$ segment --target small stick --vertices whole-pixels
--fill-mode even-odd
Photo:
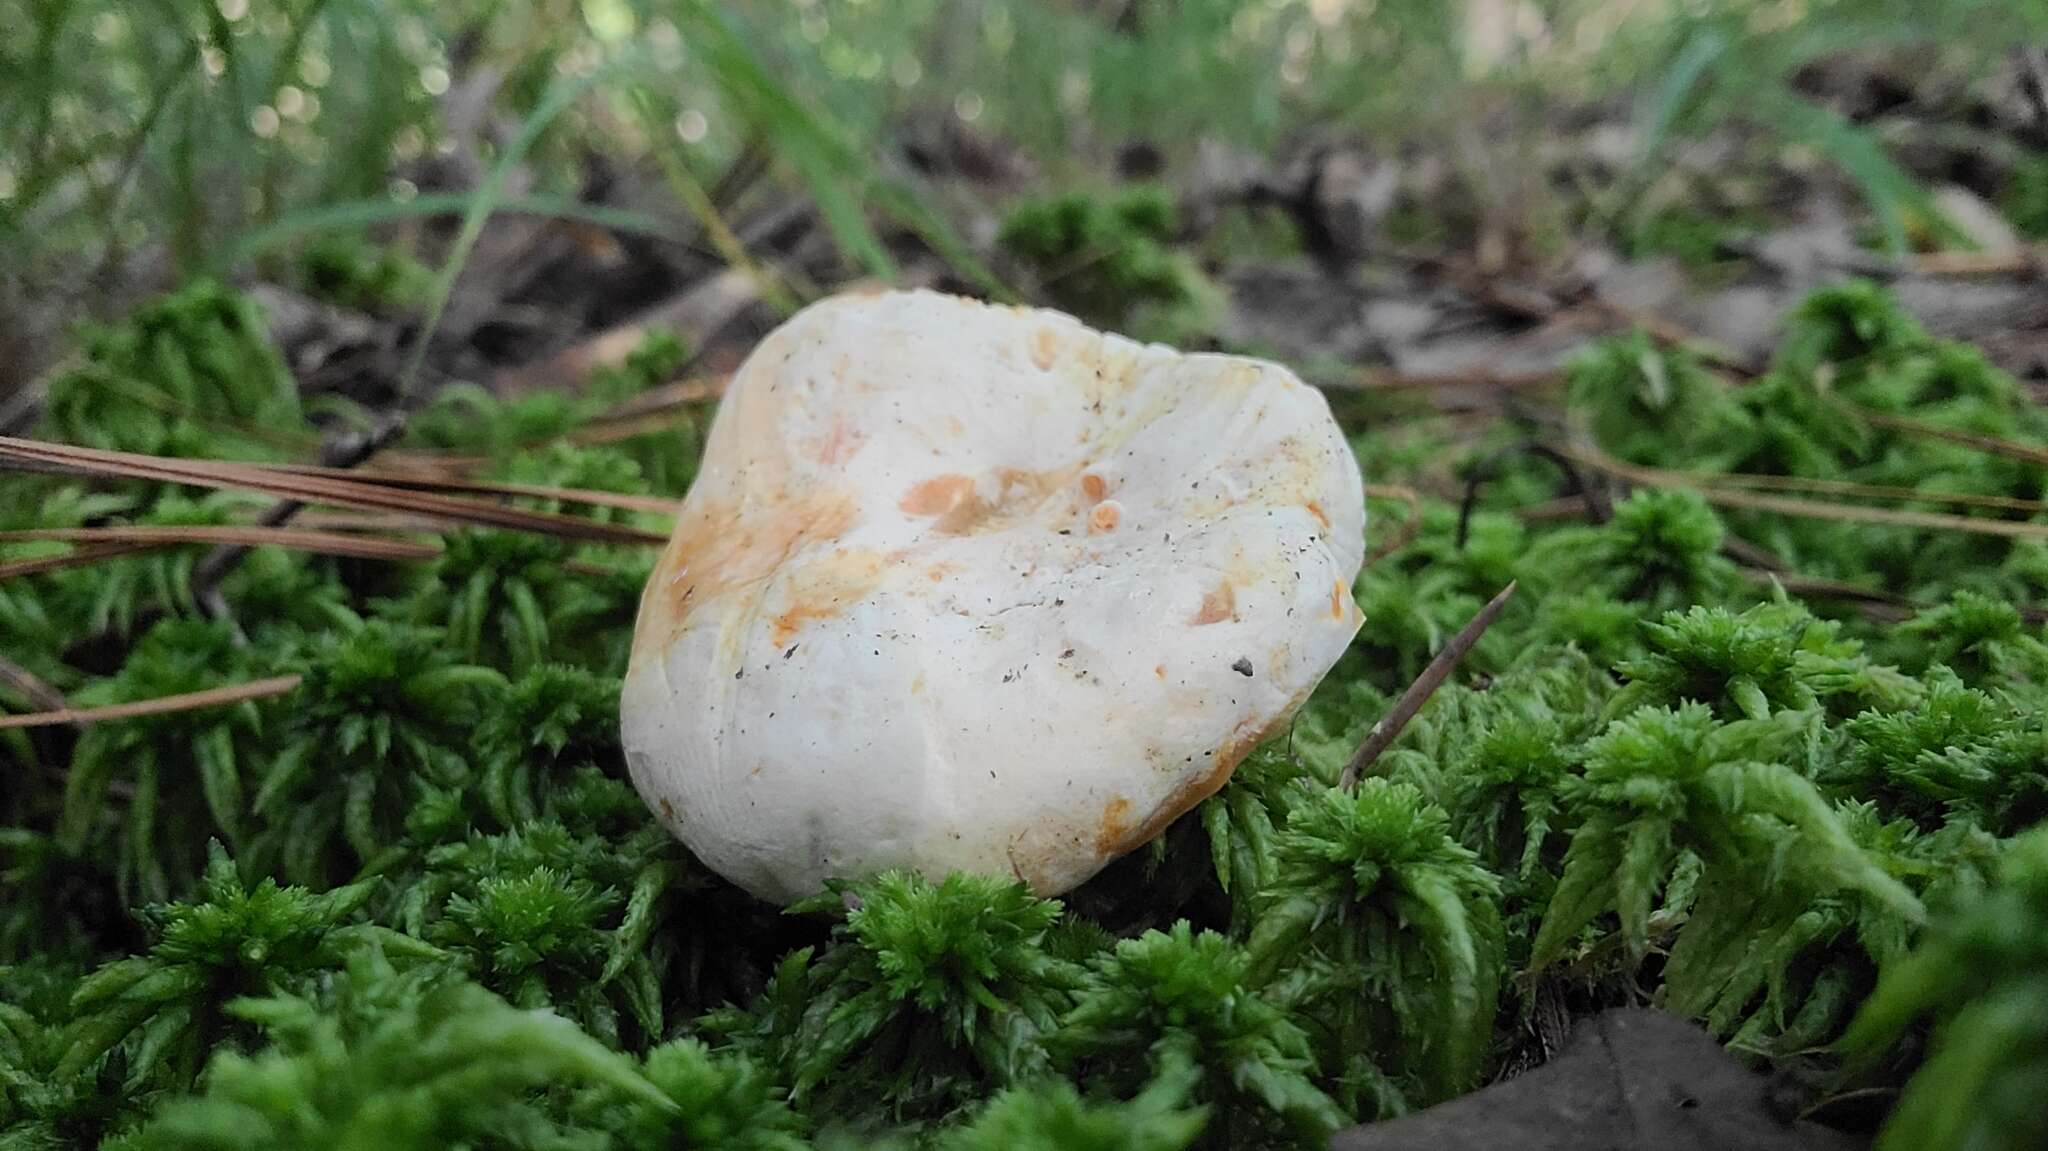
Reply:
[[[1394,741],[1475,644],[1495,621],[1517,588],[1517,581],[1510,581],[1444,646],[1380,721],[1372,729],[1342,772],[1338,786],[1347,791],[1355,789],[1362,775]]]
[[[294,674],[199,691],[86,709],[63,708],[30,714],[0,715],[0,730],[66,724],[77,724],[152,716],[228,705],[285,694],[299,687],[302,677]]]

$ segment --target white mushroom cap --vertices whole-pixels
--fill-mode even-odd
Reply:
[[[1051,311],[1009,308],[921,291],[843,296],[810,306],[767,337],[733,378],[671,541],[643,595],[622,703],[623,739],[634,784],[667,827],[712,868],[764,899],[787,900],[888,868],[1015,875],[1045,895],[1073,888],[1219,788],[1245,753],[1291,714],[1345,649],[1362,621],[1350,589],[1363,557],[1364,504],[1359,468],[1322,395],[1274,363],[1140,345]]]

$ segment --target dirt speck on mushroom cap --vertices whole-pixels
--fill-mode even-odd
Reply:
[[[1361,621],[1347,591],[1363,557],[1364,500],[1358,468],[1321,395],[1275,365],[1227,356],[1187,355],[1094,332],[1067,316],[916,292],[835,298],[810,307],[765,339],[737,374],[711,432],[701,472],[643,598],[622,709],[629,766],[639,790],[704,862],[761,896],[784,899],[817,891],[826,878],[894,867],[1023,875],[1043,893],[1071,888],[1222,784],[1250,736],[1282,720],[1343,651]]]

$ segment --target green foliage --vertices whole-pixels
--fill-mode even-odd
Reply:
[[[260,856],[300,882],[318,886],[353,869],[344,857],[366,864],[395,843],[405,815],[424,787],[454,787],[469,780],[468,735],[486,701],[503,692],[504,677],[489,668],[459,663],[438,631],[375,620],[318,636],[290,665],[305,678],[297,691],[276,706],[285,729],[253,803],[268,825],[253,843]]]
[[[1723,386],[1689,352],[1661,348],[1647,333],[1637,331],[1596,344],[1575,361],[1569,373],[1568,409],[1584,421],[1597,442],[1620,457],[1642,463],[1661,463],[1677,454],[1696,463],[1710,463],[1742,441],[1746,428],[1745,414]]]
[[[399,609],[403,618],[443,629],[455,651],[472,663],[506,667],[517,675],[549,659],[573,658],[588,651],[588,638],[603,623],[630,620],[637,606],[637,583],[629,588],[619,581],[588,577],[577,565],[572,545],[550,537],[521,532],[464,528],[446,535],[443,553],[430,566],[425,584]],[[622,659],[610,671],[624,672]]]
[[[612,827],[575,831],[556,821],[525,822],[514,831],[443,845],[426,852],[423,873],[410,882],[392,917],[460,958],[481,983],[523,1007],[551,1007],[615,1046],[621,1041],[622,1016],[646,1039],[662,1035],[664,1012],[661,983],[676,949],[653,940],[665,909],[663,900],[680,876],[666,837],[644,818],[624,833]]]
[[[1443,1100],[1476,1086],[1488,1053],[1505,956],[1497,899],[1500,881],[1451,833],[1449,816],[1409,784],[1367,779],[1351,794],[1329,788],[1294,806],[1276,847],[1276,875],[1248,946],[1255,971],[1268,976],[1284,961],[1312,952],[1306,977],[1288,992],[1333,1034],[1326,1047],[1329,1061],[1363,1061],[1364,1067],[1344,1073],[1345,1082],[1376,1082],[1382,1073],[1404,1081],[1422,1103]]]
[[[2048,591],[2048,546],[1946,531],[1713,510],[1696,495],[1638,486],[1603,524],[1555,523],[1520,509],[1574,491],[1572,477],[1500,428],[1468,467],[1449,421],[1389,420],[1358,440],[1377,478],[1453,495],[1449,475],[1484,479],[1473,509],[1425,495],[1415,538],[1360,574],[1365,629],[1297,715],[1191,817],[1056,904],[1002,878],[858,876],[787,914],[724,884],[673,842],[626,781],[617,720],[619,681],[650,553],[470,531],[433,562],[410,567],[255,548],[219,586],[229,619],[194,603],[192,545],[0,581],[0,648],[75,705],[121,704],[297,672],[296,691],[248,704],[0,732],[0,1053],[0,1146],[234,1147],[260,1145],[772,1148],[821,1145],[1267,1147],[1311,1145],[1335,1126],[1438,1100],[1528,1064],[1528,1012],[1649,1001],[1699,1020],[1743,1054],[1815,1083],[1840,1070],[1839,1038],[1868,1000],[1845,1089],[1905,1084],[1932,1020],[1933,1052],[1899,1108],[1896,1143],[2023,1094],[2036,1046],[2027,829],[2048,815],[2048,647],[2035,620]],[[2033,500],[2048,494],[2043,468],[1889,424],[1871,412],[2026,444],[2048,433],[2027,392],[1972,350],[1930,339],[1878,294],[1852,286],[1804,308],[1770,374],[1732,390],[1685,355],[1633,338],[1606,344],[1573,372],[1572,420],[1608,452],[1655,465]],[[452,387],[429,399],[409,445],[482,456],[472,474],[499,481],[676,496],[694,469],[694,431],[615,437],[591,417],[675,375],[684,351],[658,333],[581,397],[486,398]],[[36,479],[0,486],[0,527],[239,522],[254,507],[142,486]],[[1472,611],[1511,579],[1521,591],[1350,796],[1332,787],[1359,742]],[[1802,596],[1743,577],[1757,546],[1800,576],[1824,576],[1922,605],[1896,625],[1825,589]],[[527,495],[521,505],[656,529],[657,515]],[[1982,1033],[2020,1054],[2011,1073],[1984,1064]],[[66,545],[8,540],[5,561],[53,556]],[[1408,510],[1375,499],[1375,545]],[[0,697],[10,711],[45,706],[19,682]]]
[[[1825,364],[1853,373],[1863,371],[1912,352],[1927,349],[1930,340],[1919,324],[1877,284],[1860,280],[1818,290],[1802,301],[1788,318],[1779,357],[1781,365],[1809,369]]]
[[[599,767],[616,775],[623,772],[618,722],[620,681],[570,665],[547,665],[535,667],[513,683],[501,702],[484,716],[476,731],[476,745],[483,770],[478,787],[493,818],[507,828],[538,819],[570,772],[583,767]]]
[[[1160,186],[1130,185],[1109,193],[1078,192],[1017,205],[1006,217],[997,238],[1000,246],[1026,264],[1057,306],[1098,327],[1171,342],[1183,341],[1200,331],[1212,289],[1192,261],[1172,248],[1178,230],[1172,192]]]
[[[1344,1111],[1315,1084],[1316,1060],[1307,1034],[1282,1006],[1265,997],[1252,979],[1252,957],[1226,937],[1179,922],[1122,942],[1094,963],[1093,976],[1065,1021],[1057,1044],[1087,1082],[1132,1088],[1136,1079],[1191,1064],[1201,1072],[1195,1098],[1211,1106],[1216,1120],[1208,1137],[1222,1147],[1286,1131],[1305,1141],[1325,1137],[1348,1120]]]
[[[2048,1078],[2048,829],[2036,829],[2010,841],[1995,884],[1937,923],[1919,949],[1888,967],[1842,1043],[1868,1060],[1886,1051],[1916,1018],[1931,1015],[1937,1019],[1931,1054],[1910,1081],[1878,1144],[1887,1151],[1915,1147],[1968,1146],[2015,1149],[2039,1145],[2048,1132],[2034,1094]]]
[[[689,356],[674,332],[655,328],[618,364],[598,368],[578,395],[543,390],[502,398],[482,387],[458,382],[441,388],[407,424],[407,442],[417,447],[488,457],[490,478],[511,482],[585,488],[627,494],[681,495],[694,475],[707,420],[694,408],[685,408],[676,423],[627,437],[607,447],[585,447],[568,442],[568,437],[600,414],[670,380]],[[572,511],[608,519],[621,518],[618,512],[572,504],[560,506],[537,502],[547,510]]]
[[[1642,489],[1615,506],[1612,520],[1596,527],[1570,527],[1548,534],[1528,550],[1517,570],[1539,592],[1597,593],[1612,598],[1643,603],[1662,610],[1700,603],[1715,604],[1732,595],[1737,578],[1734,564],[1719,552],[1726,533],[1721,521],[1695,493],[1677,490]]]
[[[801,1136],[803,1125],[784,1100],[782,1091],[757,1067],[745,1059],[716,1054],[695,1039],[679,1039],[649,1050],[640,1070],[645,1080],[660,1096],[655,1100],[632,1084],[594,1087],[572,1110],[579,1126],[610,1136],[606,1145],[621,1151],[802,1151],[810,1145]]]
[[[83,337],[82,364],[51,379],[44,417],[48,437],[89,446],[159,455],[266,455],[261,433],[302,428],[296,385],[270,340],[263,317],[250,301],[211,281],[196,281],[136,312],[120,324],[91,330]]]
[[[271,1045],[253,1056],[224,1051],[208,1065],[204,1093],[173,1103],[124,1145],[137,1151],[225,1151],[274,1147],[432,1149],[454,1146],[519,1145],[562,1133],[540,1092],[575,1087],[612,1093],[645,1129],[649,1112],[667,1115],[692,1098],[684,1091],[679,1099],[637,1074],[632,1064],[550,1013],[518,1010],[477,987],[431,967],[400,974],[373,951],[357,956],[338,977],[317,992],[239,999],[229,1009],[236,1020],[262,1029]],[[701,1147],[774,1147],[775,1143],[701,1143]],[[669,1090],[685,1086],[686,1076],[669,1075]]]
[[[1756,605],[1738,614],[1721,608],[1694,607],[1683,613],[1668,612],[1660,622],[1645,625],[1647,652],[1641,657],[1621,662],[1616,669],[1630,681],[1609,706],[1620,714],[1646,702],[1668,705],[1689,701],[1708,704],[1720,718],[1766,719],[1778,711],[1800,711],[1839,700],[1890,708],[1907,705],[1916,695],[1911,683],[1893,669],[1873,664],[1858,641],[1839,639],[1839,624],[1819,621],[1797,604],[1781,601]]]
[[[88,568],[68,568],[39,579],[40,598],[48,617],[71,643],[92,634],[131,631],[148,608],[159,607],[183,615],[198,615],[191,578],[201,550],[182,547],[113,556]],[[131,521],[143,526],[160,527],[218,526],[230,521],[240,501],[222,494],[194,500],[172,490],[157,497]]]
[[[788,1071],[794,1099],[838,1115],[869,1115],[877,1107],[911,1118],[937,1118],[995,1089],[1027,1081],[1050,1066],[1044,1044],[1082,978],[1076,965],[1053,957],[1041,944],[1062,910],[1058,902],[1034,898],[1020,882],[954,874],[937,883],[906,873],[888,873],[819,897],[819,906],[847,906],[823,952],[798,951],[778,972],[769,999],[793,998],[799,1010],[787,1019],[772,1011],[759,1032],[744,1039]]]
[[[566,436],[595,411],[588,400],[557,391],[534,391],[503,401],[482,386],[458,383],[437,390],[429,404],[407,422],[407,441],[417,447],[506,458],[522,448],[542,444]]]
[[[311,240],[299,257],[307,289],[315,296],[343,307],[372,312],[419,310],[426,305],[435,289],[432,270],[397,249],[372,245],[353,235],[333,234]]]
[[[1844,724],[1845,742],[1828,783],[1839,792],[1872,798],[1889,813],[1906,816],[1930,831],[1958,816],[1997,834],[2013,834],[2048,816],[2048,733],[2043,730],[2043,712],[2031,698],[2022,703],[1967,686],[1946,670],[1929,674],[1924,695],[1909,708],[1861,713]]]
[[[1747,230],[1763,228],[1769,220],[1753,212],[1706,212],[1684,207],[1673,207],[1654,212],[1639,220],[1633,231],[1623,238],[1631,258],[1642,259],[1661,255],[1673,257],[1696,276],[1711,282],[1739,269],[1728,248],[1730,239]]]
[[[340,966],[352,950],[373,945],[414,957],[432,956],[434,950],[387,928],[350,920],[370,897],[373,883],[367,882],[316,894],[267,879],[250,886],[224,850],[215,843],[192,902],[156,905],[142,910],[156,942],[146,953],[105,964],[77,983],[69,1004],[74,1016],[66,1031],[66,1047],[53,1075],[60,1081],[81,1074],[120,1043],[130,1043],[127,1068],[131,1081],[144,1081],[160,1069],[174,1085],[189,1086],[214,1044],[229,1034],[228,1002],[240,996],[271,993],[300,986],[309,975]]]
[[[1626,953],[1638,962],[1649,950],[1654,906],[1683,852],[1698,857],[1708,883],[1748,896],[1753,904],[1789,883],[1802,897],[1850,890],[1912,922],[1921,917],[1919,902],[1851,837],[1840,816],[1797,767],[1814,717],[1794,711],[1718,725],[1706,705],[1692,701],[1677,708],[1645,708],[1617,721],[1587,745],[1583,783],[1574,799],[1581,815],[1530,961],[1538,969],[1565,955],[1578,931],[1604,911],[1617,912]],[[1753,908],[1732,897],[1695,906],[1680,931],[1677,947],[1730,928],[1709,910],[1747,920]]]
[[[2048,668],[2048,645],[2027,631],[2019,610],[2010,603],[1968,590],[1959,590],[1945,603],[1920,613],[1900,626],[1896,634],[1901,665],[1918,671],[1937,665],[1948,667],[1973,682],[2025,680]]]
[[[2037,240],[2048,238],[2048,158],[2037,156],[2025,156],[2015,165],[2001,203],[2005,216],[2022,235]]]
[[[1200,812],[1218,887],[1232,899],[1231,918],[1233,931],[1243,931],[1257,909],[1258,900],[1273,880],[1277,837],[1276,826],[1283,818],[1292,784],[1306,772],[1277,741],[1270,741],[1254,749],[1235,769],[1228,784],[1201,805]]]
[[[257,785],[264,755],[262,714],[254,702],[85,728],[73,752],[57,832],[67,851],[110,856],[122,890],[134,898],[161,901],[186,888],[205,863],[201,848],[212,836],[239,847],[247,832],[248,797]],[[118,673],[72,694],[74,705],[102,706],[212,689],[254,678],[246,651],[237,647],[231,624],[172,619],[159,622],[137,644]],[[125,801],[110,806],[110,791],[119,782]]]
[[[1185,1102],[1198,1077],[1194,1066],[1183,1059],[1163,1069],[1143,1091],[1129,1101],[1099,1102],[1084,1099],[1069,1082],[1057,1079],[1028,1088],[1012,1088],[997,1095],[971,1122],[943,1136],[938,1143],[943,1151],[1178,1151],[1191,1145],[1201,1133],[1208,1117],[1202,1108],[1189,1108]]]

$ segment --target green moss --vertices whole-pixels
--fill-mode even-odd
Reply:
[[[2038,541],[1715,507],[1723,479],[1690,492],[1642,485],[1579,522],[1524,515],[1574,482],[1506,426],[1473,439],[1417,408],[1342,404],[1372,478],[1425,491],[1420,509],[1373,500],[1375,546],[1416,513],[1414,539],[1368,565],[1355,584],[1366,624],[1303,708],[1191,816],[1059,903],[1002,876],[868,876],[789,910],[762,905],[703,869],[649,814],[626,777],[616,707],[647,550],[553,543],[502,531],[451,532],[433,561],[376,566],[259,548],[222,586],[234,621],[208,619],[191,584],[198,547],[168,548],[0,582],[0,641],[9,657],[80,704],[118,704],[294,673],[298,690],[271,700],[54,730],[0,732],[0,921],[0,1145],[223,1149],[275,1145],[694,1147],[792,1151],[816,1132],[821,1145],[1297,1148],[1339,1126],[1454,1095],[1519,1064],[1530,989],[1568,982],[1573,1013],[1649,998],[1706,1026],[1753,1060],[1897,1106],[1891,1145],[1949,1143],[1955,1116],[1993,1115],[2018,1146],[2029,1115],[1997,1110],[2029,1081],[2043,997],[2031,889],[2048,794],[2041,716],[2048,715],[2048,550]],[[2021,387],[1972,349],[1932,339],[1875,286],[1848,284],[1807,301],[1765,377],[1734,388],[1707,365],[1638,335],[1607,342],[1573,368],[1568,425],[1613,455],[1658,468],[1909,488],[2020,501],[2048,495],[2040,466],[1897,426],[1898,419],[2033,444],[2048,425]],[[658,336],[581,398],[500,399],[453,387],[429,401],[410,443],[486,456],[479,474],[524,483],[675,495],[694,468],[694,446],[667,435],[596,447],[577,440],[593,416],[677,372],[683,349]],[[99,362],[221,413],[266,411],[270,392],[212,370],[199,342],[245,342],[232,298],[197,288],[129,325]],[[229,498],[63,481],[0,484],[6,527],[228,523],[249,511]],[[1474,610],[1512,579],[1520,592],[1351,794],[1331,786],[1359,743]],[[218,449],[220,432],[110,393],[72,392],[63,420],[112,413],[119,442]],[[1154,248],[1088,288],[1172,293],[1153,256],[1180,260],[1156,194],[1110,220],[1110,234]],[[1911,603],[1909,620],[1884,622],[1831,595],[1782,592],[1740,565],[1762,546],[1798,575],[1837,578]],[[639,513],[530,498],[527,506],[649,526]],[[164,372],[128,354],[143,332],[171,332]],[[2024,507],[1929,504],[1929,509],[2032,523]],[[1109,209],[1091,200],[1044,212],[1086,231]],[[1455,499],[1483,459],[1491,476],[1469,518]],[[125,651],[79,640],[151,622]],[[53,555],[46,541],[7,540],[6,561]],[[10,711],[39,706],[17,685],[0,696]]]
[[[1013,207],[998,233],[998,244],[1028,267],[1052,302],[1095,326],[1161,342],[1182,343],[1198,337],[1207,326],[1215,303],[1213,288],[1190,258],[1174,248],[1178,226],[1173,195],[1162,186],[1132,185],[1107,193],[1077,192]]]

